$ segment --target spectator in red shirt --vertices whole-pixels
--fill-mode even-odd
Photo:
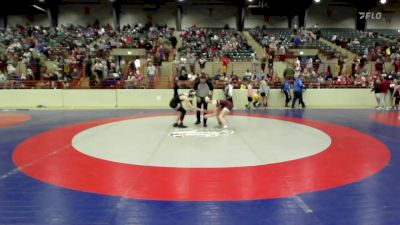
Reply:
[[[222,60],[222,67],[221,71],[223,75],[226,75],[227,70],[229,62],[229,58],[228,55],[225,55],[223,56],[221,62]]]
[[[376,71],[380,72],[381,74],[383,70],[383,63],[381,59],[382,58],[378,58],[376,62],[375,63],[375,67]]]

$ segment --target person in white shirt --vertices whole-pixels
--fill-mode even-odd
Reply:
[[[253,75],[250,71],[248,68],[244,75],[245,76],[247,76],[252,77]]]
[[[133,88],[134,86],[134,82],[135,84],[136,79],[133,72],[130,72],[126,80],[125,81],[125,88],[128,89]]]
[[[16,72],[16,68],[11,64],[8,64],[7,66],[7,70],[8,74],[14,74]]]
[[[261,101],[264,107],[266,107],[268,106],[268,102],[267,102],[270,90],[270,88],[267,81],[267,75],[262,81],[261,79],[260,86],[260,91]]]
[[[147,70],[147,75],[148,81],[150,86],[153,85],[155,76],[157,71],[156,67],[153,65],[154,64],[150,62],[149,65],[146,70]]]
[[[0,88],[4,88],[5,85],[8,79],[7,79],[6,75],[2,72],[0,70]]]
[[[307,63],[307,68],[310,72],[313,68],[313,59],[310,57],[309,56]]]
[[[94,66],[94,70],[97,75],[97,77],[100,81],[103,80],[103,69],[104,69],[103,65],[100,61],[99,59],[95,64]]]
[[[141,65],[141,61],[140,61],[139,57],[136,57],[135,61],[134,62],[136,70],[140,70]]]
[[[231,82],[227,83],[229,82],[226,83],[225,90],[224,88],[226,100],[231,101],[229,102],[233,102],[233,91],[234,87],[232,83],[232,80]]]

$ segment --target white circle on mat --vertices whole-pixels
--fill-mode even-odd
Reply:
[[[227,116],[231,128],[234,132],[230,135],[224,135],[219,137],[209,138],[190,136],[183,138],[172,138],[169,134],[175,130],[172,126],[176,116],[157,116],[137,119],[133,119],[114,122],[94,127],[83,131],[74,136],[72,143],[73,147],[78,151],[89,156],[105,160],[122,163],[146,166],[175,167],[182,168],[216,168],[254,166],[283,162],[308,157],[319,153],[328,148],[331,143],[330,137],[325,133],[315,128],[292,122],[274,119],[242,116]],[[196,120],[195,116],[188,116],[184,119],[190,130],[199,127],[193,124]],[[208,124],[211,130],[217,125],[216,118],[210,118]]]

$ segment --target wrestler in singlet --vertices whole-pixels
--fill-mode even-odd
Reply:
[[[231,101],[225,100],[216,100],[217,102],[217,107],[218,107],[223,110],[225,108],[229,111],[231,111],[233,109],[233,105]]]

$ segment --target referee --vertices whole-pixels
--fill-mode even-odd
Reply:
[[[199,79],[196,80],[194,88],[196,92],[197,102],[197,108],[201,108],[203,104],[203,108],[206,112],[207,108],[207,104],[204,98],[208,96],[208,97],[212,98],[213,92],[213,88],[212,81],[208,79],[206,75],[202,74]],[[201,123],[200,116],[200,111],[197,111],[197,120],[195,124],[197,125]],[[203,126],[207,128],[207,119],[203,117]]]

